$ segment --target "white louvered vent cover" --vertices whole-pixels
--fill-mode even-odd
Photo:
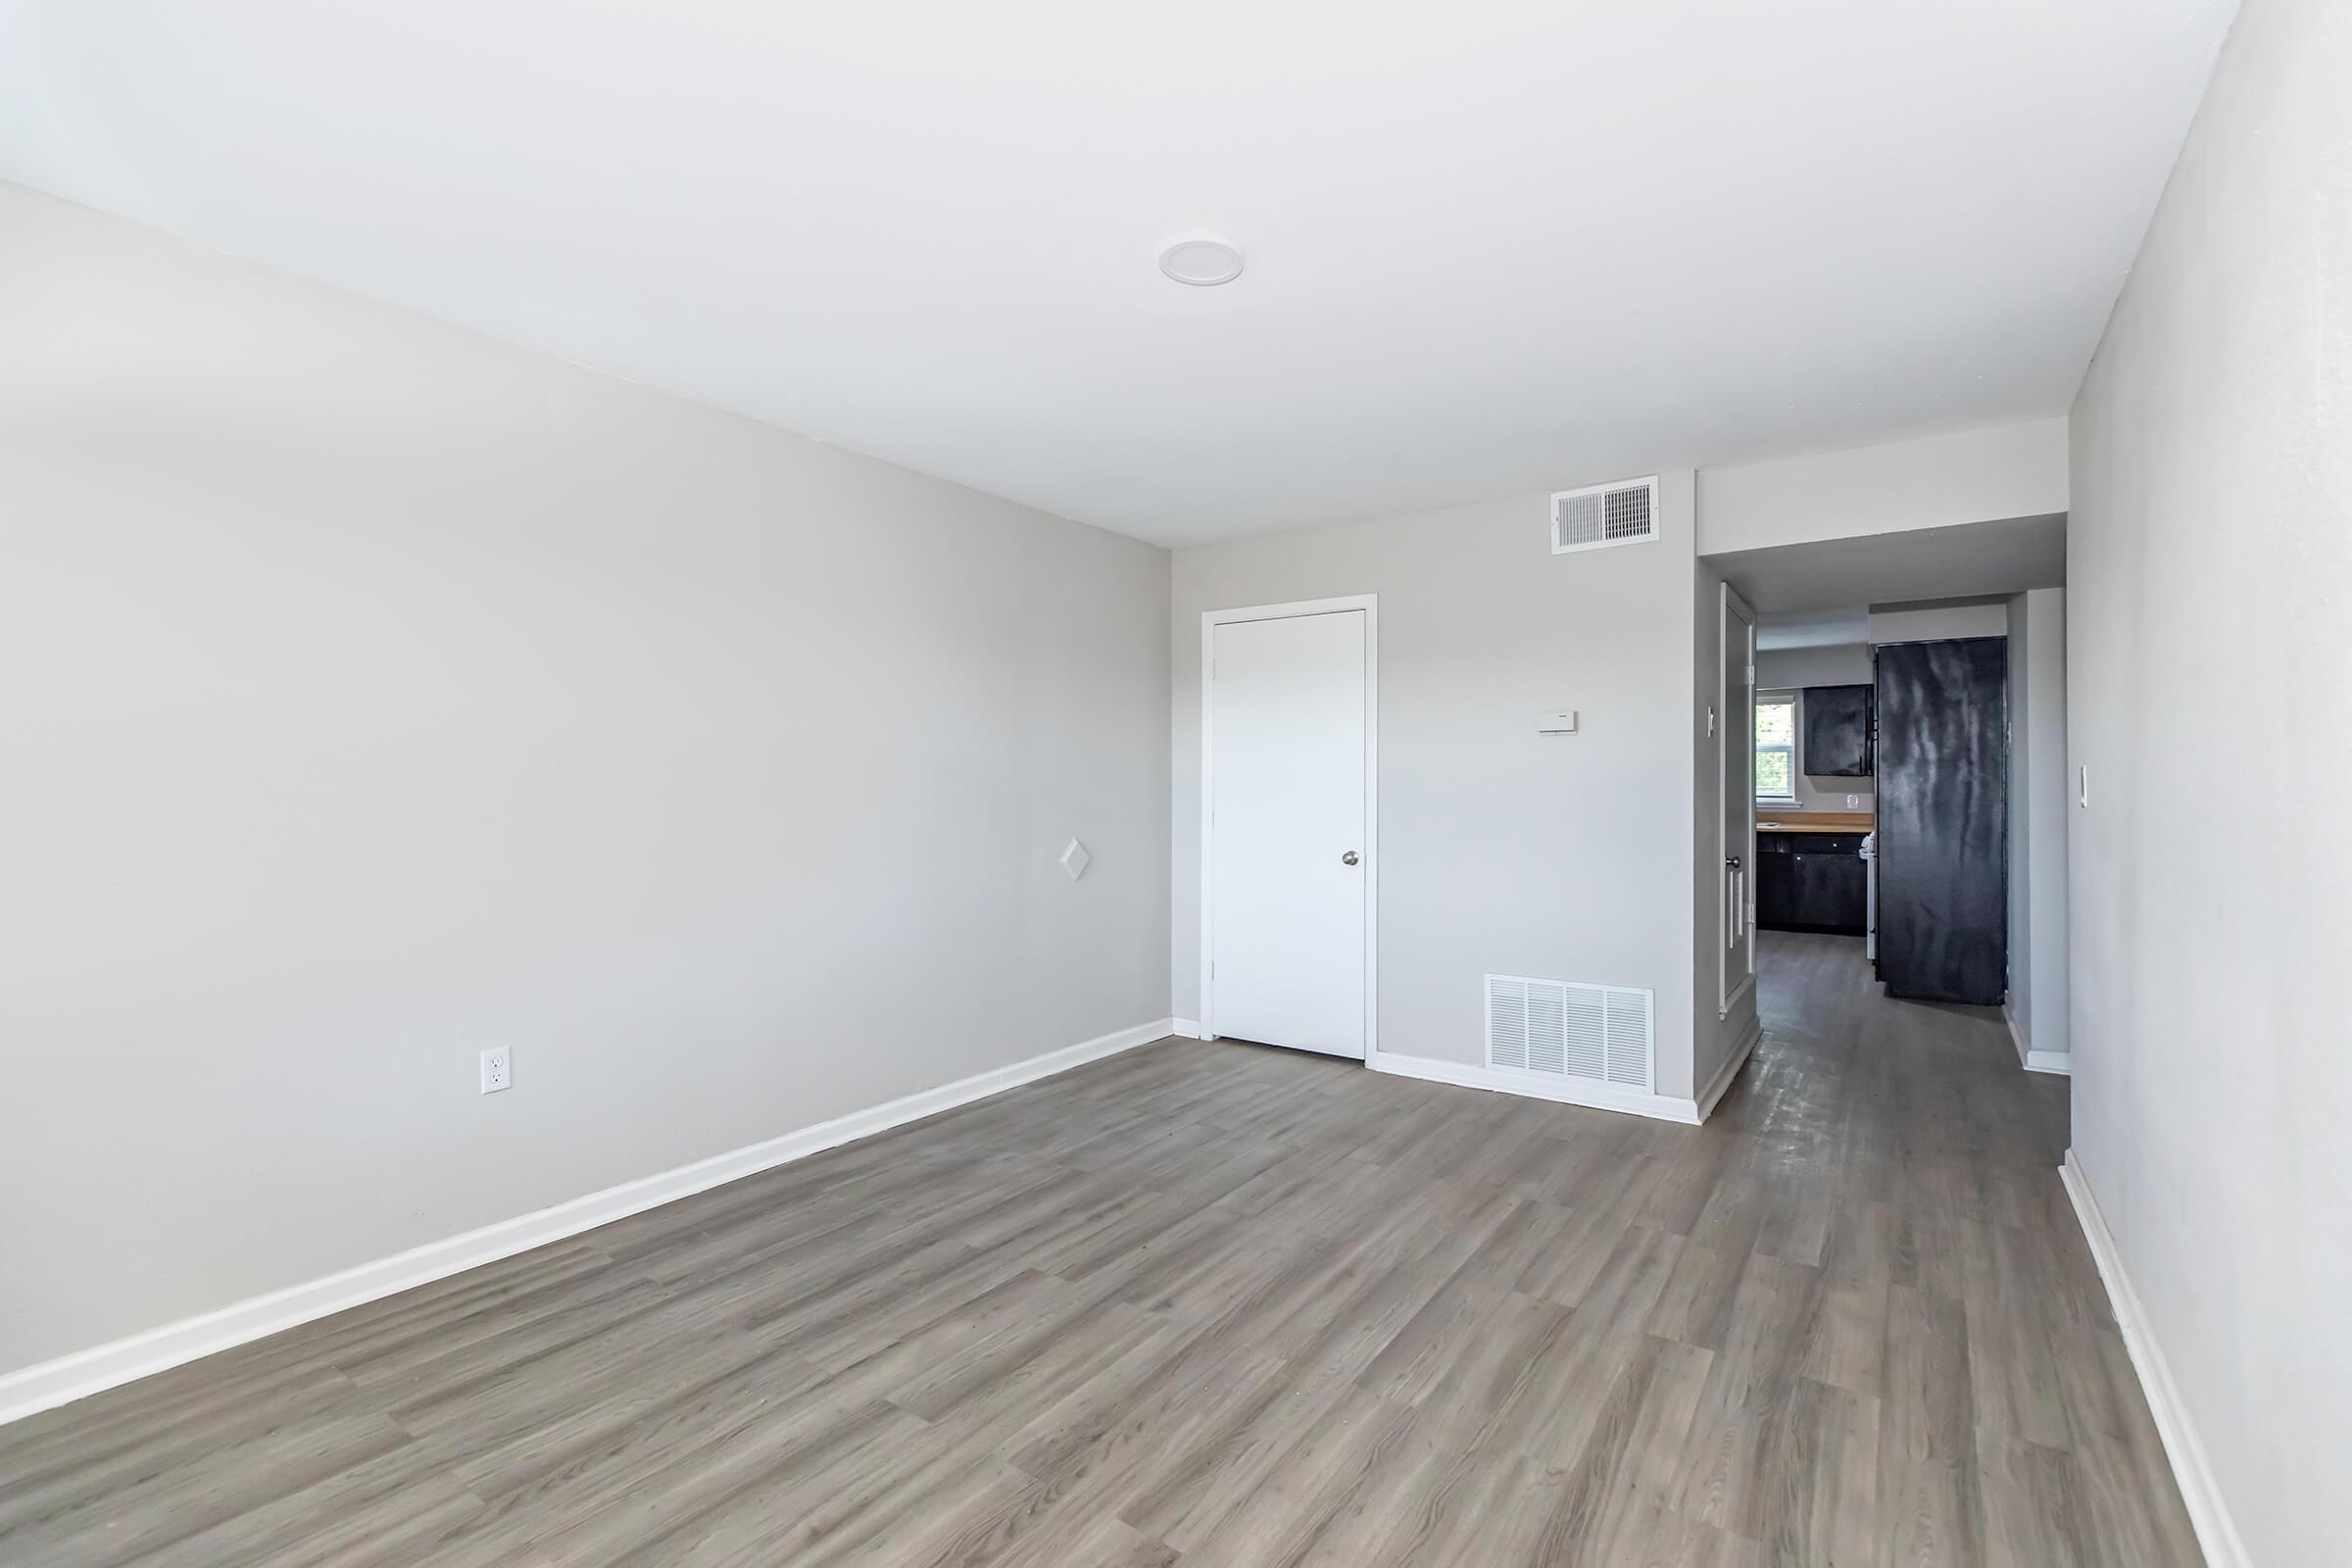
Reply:
[[[1558,554],[1657,539],[1657,480],[1655,475],[1556,493],[1552,497],[1552,551]]]
[[[1644,1093],[1653,1088],[1652,993],[1647,990],[1490,975],[1486,977],[1488,1066],[1583,1080]]]

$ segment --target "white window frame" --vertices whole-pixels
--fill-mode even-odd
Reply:
[[[1753,737],[1760,735],[1760,724],[1751,712],[1751,745],[1758,758],[1767,750],[1788,752],[1789,759],[1789,793],[1783,795],[1766,795],[1761,788],[1762,771],[1759,765],[1754,773],[1758,782],[1755,797],[1758,804],[1790,805],[1797,803],[1796,785],[1799,774],[1797,750],[1802,721],[1801,693],[1793,689],[1782,690],[1758,690],[1753,698],[1754,708],[1759,710],[1768,704],[1786,703],[1790,710],[1791,741],[1786,747],[1768,746]]]

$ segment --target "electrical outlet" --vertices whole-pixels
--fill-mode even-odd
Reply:
[[[483,1051],[480,1054],[480,1092],[485,1095],[506,1090],[512,1087],[513,1081],[510,1049],[501,1047]]]

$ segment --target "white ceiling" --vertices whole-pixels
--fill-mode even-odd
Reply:
[[[2051,414],[2068,405],[2193,112],[2235,0],[1558,0],[1383,8],[1352,0],[1197,0],[1147,9],[1094,0],[872,0],[831,5],[672,0],[0,1],[0,176],[1067,515],[1171,545],[1691,466],[1824,449]],[[1225,289],[1182,288],[1156,270],[1162,244],[1195,229],[1238,239],[1249,270]]]

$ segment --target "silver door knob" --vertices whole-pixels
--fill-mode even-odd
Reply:
[[[1355,851],[1345,852],[1342,858],[1342,862],[1347,865],[1351,866],[1358,864],[1359,857]]]
[[[1725,859],[1725,864],[1728,869],[1739,870],[1742,863],[1740,857],[1730,857]]]

